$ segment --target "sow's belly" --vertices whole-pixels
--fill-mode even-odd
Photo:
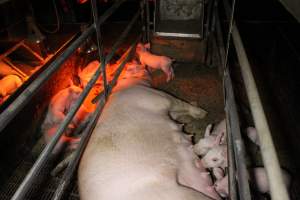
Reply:
[[[198,199],[202,200],[211,199],[201,193],[185,187],[178,185],[176,176],[178,170],[179,162],[183,159],[179,159],[178,148],[184,138],[181,132],[181,128],[169,118],[168,113],[171,103],[164,93],[142,86],[137,86],[113,94],[107,103],[97,125],[94,130],[79,166],[79,190],[81,199],[85,200],[100,199],[154,199]],[[156,198],[157,195],[162,198]],[[180,195],[185,195],[180,198]]]

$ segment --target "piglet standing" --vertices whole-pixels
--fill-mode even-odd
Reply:
[[[149,43],[145,45],[144,45],[140,43],[137,45],[136,52],[139,57],[139,59],[142,65],[147,66],[153,69],[160,69],[166,74],[167,78],[167,82],[174,78],[174,74],[171,64],[172,66],[172,59],[168,57],[164,56],[155,55],[149,52],[150,46],[150,44]]]
[[[22,85],[22,80],[16,75],[8,75],[6,76],[0,80],[0,96],[5,97],[5,96],[13,94],[16,90],[18,88]]]

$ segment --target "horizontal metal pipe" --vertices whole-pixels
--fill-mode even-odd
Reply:
[[[72,177],[77,167],[81,157],[87,144],[92,133],[93,128],[96,126],[97,120],[99,117],[101,113],[105,103],[105,99],[106,99],[104,95],[100,96],[100,101],[97,106],[96,110],[93,114],[89,123],[87,127],[82,134],[80,143],[79,144],[76,150],[74,155],[71,160],[64,174],[54,195],[53,200],[60,200],[63,196],[64,193],[68,187],[72,179]],[[114,80],[117,80],[120,74],[119,70],[120,71],[122,71],[124,67],[128,60],[132,57],[132,53],[135,48],[136,42],[131,46],[130,53],[127,53],[127,55],[125,59],[120,65],[114,78]],[[108,90],[108,94],[109,96],[112,90]],[[116,84],[113,84],[112,88]]]
[[[114,55],[116,51],[124,41],[128,35],[129,31],[130,31],[137,20],[139,16],[141,11],[139,9],[137,12],[131,20],[125,29],[121,34],[117,40],[114,44],[112,48],[110,53],[106,56],[105,63],[106,66],[110,61]]]
[[[126,38],[129,32],[137,20],[140,14],[140,10],[138,10],[138,11],[129,23],[125,29],[121,34],[117,41],[115,42],[112,48],[110,53],[106,56],[105,62],[101,62],[101,68],[104,68],[103,64],[104,65],[106,66],[109,63],[116,51],[120,46],[120,44],[122,44]],[[98,101],[99,97],[103,94],[101,93],[95,97],[92,102],[94,103]],[[108,90],[110,90],[111,89],[109,85],[108,86]]]
[[[34,164],[28,173],[16,192],[12,198],[14,200],[20,200],[24,199],[25,194],[27,193],[31,186],[35,181],[38,177],[38,175],[44,165],[49,158],[50,155],[55,146],[66,128],[73,118],[79,108],[82,104],[84,100],[96,82],[99,77],[101,73],[101,69],[99,66],[95,73],[86,86],[83,91],[80,95],[79,98],[71,108],[66,116],[64,120],[59,127],[57,131],[50,141],[43,150]]]
[[[87,144],[95,126],[100,115],[104,107],[105,101],[105,97],[103,94],[98,105],[91,118],[89,118],[89,122],[87,126],[83,132],[82,133],[81,139],[79,144],[76,150],[72,156],[72,158],[69,163],[67,168],[58,186],[52,199],[55,200],[60,200],[63,196],[71,181],[74,173],[77,167],[81,157]]]
[[[96,37],[98,49],[98,55],[101,62],[105,62],[105,61],[102,49],[103,48],[102,43],[102,39],[101,34],[100,25],[98,22],[98,14],[97,1],[95,0],[91,0],[92,10],[93,17],[95,26],[96,33]],[[104,90],[104,94],[106,100],[107,97],[107,92],[108,88],[107,84],[106,69],[106,65],[100,65],[102,69],[102,75]]]
[[[46,70],[39,75],[9,106],[0,115],[0,133],[7,125],[17,114],[29,101],[38,90],[51,76],[54,72],[58,70],[65,60],[88,38],[86,37],[90,36],[95,30],[95,25],[92,25],[84,31],[64,52],[48,66]],[[121,0],[113,4],[99,19],[98,24],[102,24],[125,0]]]
[[[92,78],[91,78],[81,94],[80,94],[79,98],[75,103],[75,104],[70,110],[66,117],[51,140],[46,146],[41,153],[36,161],[15,193],[12,198],[12,200],[22,200],[25,196],[28,191],[37,178],[39,173],[49,158],[52,151],[66,128],[73,118],[79,108],[99,77],[101,73],[101,69],[99,66],[98,68]],[[94,28],[93,26],[90,26],[81,36],[79,41],[78,39],[71,45],[74,51],[81,43],[86,38],[93,32]],[[71,54],[62,54],[65,56],[69,56]],[[54,66],[53,68],[58,66]]]
[[[270,130],[267,121],[260,98],[258,92],[257,88],[250,65],[238,30],[235,24],[233,24],[232,35],[233,41],[236,51],[246,91],[255,125],[258,135],[260,143],[260,147],[264,165],[267,173],[268,180],[270,187],[270,191],[272,200],[289,200],[289,196],[285,185],[283,179],[279,162],[275,149]],[[225,9],[228,14],[230,12],[230,8],[227,1],[224,1]]]
[[[80,45],[94,30],[95,29],[91,26],[62,53],[51,65],[32,82],[16,99],[16,100],[9,105],[7,109],[3,111],[0,115],[0,133],[6,126],[16,115],[29,101],[38,90],[50,77],[54,72],[58,70],[63,63]]]

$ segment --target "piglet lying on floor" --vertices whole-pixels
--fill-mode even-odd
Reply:
[[[184,136],[180,126],[170,119],[168,113],[172,112],[190,115],[195,118],[203,118],[207,113],[200,108],[191,105],[165,93],[154,89],[150,87],[150,82],[145,69],[133,65],[128,68],[135,72],[133,76],[125,72],[123,77],[121,76],[102,113],[94,130],[80,162],[78,173],[79,192],[81,200],[96,200],[100,199],[123,200],[198,200],[221,199],[212,187],[212,181],[210,177],[197,156],[193,151],[191,141]],[[173,73],[170,64],[164,71],[171,78]],[[180,118],[179,114],[171,116],[176,119]],[[138,68],[144,71],[137,73]]]
[[[17,89],[18,88],[22,85],[22,80],[16,75],[8,75],[6,76],[0,80],[0,96],[5,97],[14,93]]]
[[[79,97],[82,91],[82,89],[78,87],[73,85],[60,91],[55,95],[51,99],[45,119],[42,125],[42,131],[44,134],[45,141],[48,143],[56,132],[59,126],[65,118],[70,109],[74,104]],[[54,154],[58,153],[64,144],[69,144],[73,149],[78,142],[79,142],[79,138],[75,138],[69,136],[76,127],[88,117],[89,113],[83,104],[77,112],[74,117],[72,121],[58,143],[54,150]]]

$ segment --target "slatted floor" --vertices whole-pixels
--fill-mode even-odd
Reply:
[[[32,153],[25,158],[20,163],[13,173],[4,186],[0,188],[0,200],[10,200],[13,195],[17,189],[19,185],[25,177],[27,172],[29,171],[38,155],[42,149],[44,145],[40,145],[38,142],[36,146],[33,150]],[[40,177],[38,181],[32,185],[32,187],[26,196],[25,200],[41,199],[44,200],[52,199],[56,189],[61,179],[58,177],[53,177],[49,175],[49,172],[52,168],[52,164],[48,163],[38,176]],[[77,186],[74,182],[70,187],[68,194],[63,198],[66,200],[79,200],[79,196]]]

